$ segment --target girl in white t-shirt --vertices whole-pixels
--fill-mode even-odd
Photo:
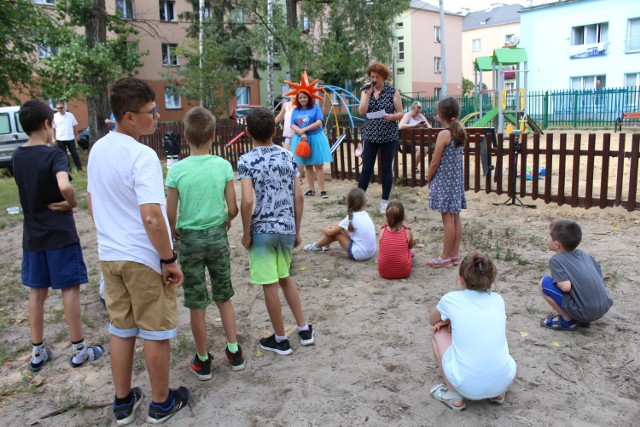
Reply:
[[[496,269],[491,259],[486,255],[475,252],[464,258],[459,268],[459,279],[462,289],[445,294],[431,313],[429,320],[433,327],[432,344],[434,355],[445,382],[431,388],[431,395],[455,411],[462,411],[466,406],[463,399],[478,400],[489,399],[490,403],[503,404],[507,390],[516,375],[516,363],[510,355],[505,333],[506,325],[506,315],[504,301],[500,295],[491,291],[491,286],[496,276]]]
[[[323,236],[316,242],[306,245],[304,250],[308,252],[320,252],[328,250],[331,242],[338,241],[341,246],[347,253],[350,259],[358,261],[363,261],[373,257],[377,249],[376,233],[374,225],[369,215],[364,209],[366,202],[365,192],[359,188],[354,188],[347,194],[347,215],[339,224],[327,227],[323,229]]]

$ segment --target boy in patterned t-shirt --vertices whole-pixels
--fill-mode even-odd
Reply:
[[[262,285],[267,309],[275,333],[269,337],[260,339],[261,348],[286,356],[293,352],[289,343],[282,318],[282,310],[278,289],[278,284],[282,289],[287,302],[295,318],[301,346],[314,345],[314,332],[312,326],[307,324],[304,317],[297,287],[289,272],[293,249],[301,243],[300,226],[303,209],[303,197],[296,164],[291,153],[274,144],[272,139],[275,134],[275,119],[273,114],[264,107],[254,110],[247,118],[247,131],[252,139],[255,148],[240,158],[238,162],[238,178],[241,182],[241,213],[243,228],[242,244],[249,252],[250,279],[252,283]]]

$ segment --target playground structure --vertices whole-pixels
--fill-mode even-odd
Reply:
[[[539,126],[526,114],[526,102],[527,96],[526,92],[528,68],[526,50],[522,48],[511,47],[495,49],[492,56],[477,57],[474,63],[474,79],[475,93],[479,101],[479,111],[469,114],[460,121],[463,125],[473,117],[479,116],[478,120],[469,127],[482,127],[493,126],[497,133],[508,135],[515,129],[522,133],[527,132],[528,128],[539,133],[543,133]],[[483,74],[486,70],[492,72],[493,91],[482,91]],[[512,74],[515,80],[515,86],[512,90],[504,87],[507,74]],[[484,98],[487,94],[493,97],[493,107],[488,111],[484,111]],[[506,122],[509,123],[505,129]]]

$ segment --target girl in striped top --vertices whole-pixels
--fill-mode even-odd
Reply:
[[[403,225],[404,217],[404,206],[398,201],[391,201],[388,205],[385,218],[387,224],[382,229],[379,244],[378,269],[380,276],[387,279],[402,279],[407,278],[410,274],[412,266],[413,248],[417,242],[413,237],[411,229]]]

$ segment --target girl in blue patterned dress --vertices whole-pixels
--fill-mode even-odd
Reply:
[[[460,109],[458,102],[453,98],[447,98],[439,101],[437,108],[439,120],[445,129],[438,134],[432,160],[428,168],[429,200],[429,208],[440,212],[444,228],[443,248],[441,255],[427,262],[427,265],[433,268],[446,267],[460,264],[459,249],[462,236],[462,225],[460,215],[461,209],[467,208],[463,177],[463,148],[467,139],[466,132],[457,119],[459,115]]]

